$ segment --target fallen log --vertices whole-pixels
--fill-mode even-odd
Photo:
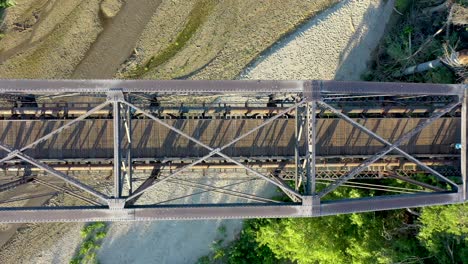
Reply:
[[[468,65],[468,50],[467,49],[456,52],[454,52],[443,57],[416,65],[406,68],[402,71],[393,75],[395,77],[400,77],[412,74],[424,72],[433,69],[443,66],[447,66],[453,69],[456,68],[460,68]]]

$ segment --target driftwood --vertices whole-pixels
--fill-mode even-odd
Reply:
[[[428,15],[436,12],[440,12],[445,10],[449,8],[453,3],[453,1],[452,0],[448,0],[436,6],[432,6],[424,9],[422,11],[423,14],[427,14]]]
[[[400,77],[416,73],[420,73],[423,72],[440,67],[445,65],[451,68],[459,68],[463,67],[468,66],[468,51],[467,49],[456,52],[452,52],[452,53],[438,59],[426,62],[413,66],[409,67],[405,69],[401,72],[394,74],[394,77]]]

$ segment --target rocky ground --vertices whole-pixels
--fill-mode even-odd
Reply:
[[[393,11],[394,1],[366,0],[344,0],[301,26],[299,29],[267,50],[241,74],[241,78],[252,79],[316,79],[359,80],[361,75],[367,68],[367,62],[371,59],[372,53],[379,42],[384,33],[386,23]]]
[[[122,0],[16,0],[16,5],[8,10],[5,20],[0,29],[0,33],[4,35],[0,41],[0,78],[150,78],[164,79],[187,77],[201,79],[229,79],[235,76],[262,51],[271,45],[280,37],[293,29],[303,21],[338,1],[339,0],[310,0],[266,1],[260,2],[255,0],[237,1],[215,0],[172,0],[127,2]],[[145,66],[154,57],[159,58],[157,63]],[[142,70],[135,75],[135,68]]]

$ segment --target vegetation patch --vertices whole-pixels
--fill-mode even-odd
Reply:
[[[98,263],[97,256],[97,251],[100,247],[103,240],[106,236],[108,227],[106,223],[102,222],[97,222],[86,225],[82,228],[80,232],[81,237],[85,240],[83,242],[80,246],[74,256],[70,262],[70,264],[85,264]]]
[[[11,7],[15,5],[16,3],[12,0],[0,0],[0,9],[3,9]]]
[[[204,0],[196,3],[189,15],[188,20],[184,28],[177,36],[174,41],[169,46],[162,50],[159,54],[152,57],[143,65],[138,66],[135,70],[131,71],[127,77],[133,78],[137,78],[143,75],[148,71],[157,67],[165,63],[179,52],[188,42],[193,36],[201,25],[205,22],[209,14],[216,4],[214,0]]]
[[[422,1],[398,0],[395,7],[399,13],[393,23],[394,25],[382,42],[377,52],[375,60],[371,66],[371,70],[362,78],[371,81],[391,81],[414,82],[449,83],[459,82],[461,78],[466,78],[466,70],[461,75],[456,66],[455,67],[445,60],[456,52],[468,49],[468,29],[466,24],[461,23],[458,13],[463,12],[461,6],[466,6],[467,1],[461,0],[451,6],[445,2],[435,1]],[[439,66],[422,70],[424,65],[431,61]],[[468,24],[468,16],[463,20]],[[409,70],[415,66],[414,71]]]
[[[222,239],[216,240],[213,243],[211,254],[200,258],[197,263],[199,264],[220,263],[227,263],[231,264],[238,263],[253,263],[264,264],[283,263],[273,253],[268,246],[259,244],[256,239],[257,233],[261,227],[266,225],[268,220],[260,219],[255,220],[248,220],[244,222],[243,229],[235,241],[223,246]]]

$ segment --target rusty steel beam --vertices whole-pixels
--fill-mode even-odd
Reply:
[[[112,171],[114,167],[113,164],[100,164],[101,162],[94,164],[51,164],[48,161],[38,160],[45,163],[55,170],[64,172],[69,171]],[[141,171],[157,169],[171,170],[175,170],[187,165],[184,163],[172,163],[168,164],[164,163],[156,163],[154,164],[136,164],[132,166],[134,171]],[[252,162],[248,165],[256,169],[267,169],[271,170],[278,169],[295,169],[295,164],[291,161],[282,163],[274,162]],[[386,172],[386,167],[391,168],[400,167],[417,167],[417,164],[412,162],[384,161],[382,162],[376,162],[370,165],[371,169],[376,171],[385,170]],[[231,163],[204,163],[200,164],[197,164],[191,167],[190,170],[225,169],[239,169],[238,165]],[[7,172],[16,172],[23,171],[26,169],[32,172],[37,172],[44,171],[43,169],[36,167],[30,167],[26,165],[18,164],[11,164],[7,166],[0,167],[0,171]],[[357,167],[362,163],[356,162],[342,162],[340,163],[317,163],[315,168],[324,168],[322,169],[340,167]],[[458,162],[450,160],[443,161],[431,160],[420,161],[427,166],[454,166]],[[102,161],[107,163],[107,159]]]
[[[30,116],[33,115],[38,117],[50,115],[63,117],[81,115],[86,114],[92,107],[75,107],[71,106],[55,107],[40,107],[26,107],[0,108],[0,116],[9,117],[20,115]],[[238,107],[234,106],[220,107],[197,107],[183,106],[188,111],[184,114],[202,114],[209,115],[226,114],[230,116],[259,115],[266,115],[277,114],[288,107]],[[338,109],[340,112],[350,114],[423,114],[432,112],[432,107],[414,106],[410,106],[404,107],[400,106],[390,107],[382,107],[370,106],[366,107],[360,106],[351,106],[344,109]],[[181,107],[143,107],[142,110],[156,112],[161,115],[181,115]],[[102,109],[97,111],[93,112],[91,116],[97,116],[106,117],[112,115],[112,109]],[[334,114],[330,111],[325,110],[323,111],[317,110],[315,114]],[[28,120],[28,117],[23,117],[17,120]],[[296,111],[292,110],[289,114],[295,115]],[[6,119],[2,119],[1,122],[6,122],[11,120]],[[134,114],[141,114],[138,110]],[[457,108],[455,112],[460,112]]]

